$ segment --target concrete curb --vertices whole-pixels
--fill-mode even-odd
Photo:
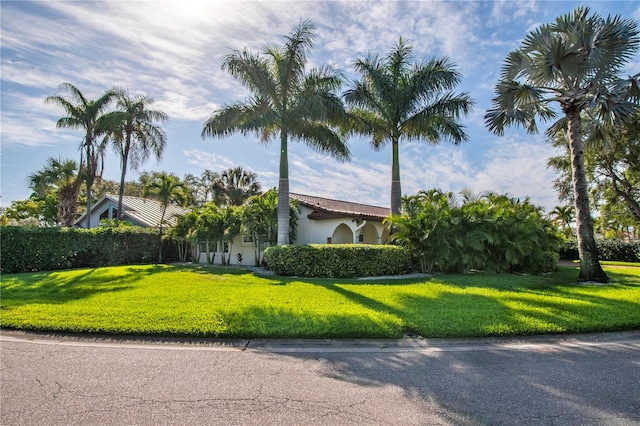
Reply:
[[[552,349],[567,350],[583,347],[596,347],[614,345],[625,345],[640,350],[640,330],[598,333],[504,337],[435,339],[421,338],[386,339],[239,339],[121,336],[51,333],[11,330],[0,330],[0,342],[6,341],[48,345],[104,347],[126,347],[140,349],[226,351],[255,351],[277,353],[317,352],[321,353],[340,352],[443,352]]]

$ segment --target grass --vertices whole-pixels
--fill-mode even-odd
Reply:
[[[575,284],[578,272],[575,267],[562,267],[554,274],[539,276],[477,274],[473,275],[436,275],[426,278],[382,280],[327,280],[259,276],[241,269],[169,265],[138,265],[63,271],[4,275],[0,284],[0,326],[17,329],[118,334],[167,335],[256,338],[398,338],[408,333],[428,337],[484,336],[606,331],[640,328],[640,268],[621,265],[604,268],[614,283],[604,286]]]

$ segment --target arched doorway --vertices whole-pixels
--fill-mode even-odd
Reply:
[[[353,233],[350,227],[345,224],[341,224],[337,226],[333,233],[331,241],[334,244],[348,244],[353,243]]]
[[[360,231],[361,236],[360,241],[365,244],[379,244],[378,233],[374,225],[370,223],[366,223]]]

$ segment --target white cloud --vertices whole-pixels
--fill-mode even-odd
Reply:
[[[203,169],[209,169],[218,172],[237,165],[233,159],[213,153],[207,152],[197,149],[190,149],[182,152],[185,157],[188,164],[199,166]]]

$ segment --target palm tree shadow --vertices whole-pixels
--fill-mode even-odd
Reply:
[[[76,300],[87,298],[100,293],[123,291],[130,289],[143,275],[152,275],[166,270],[167,266],[158,265],[151,267],[134,266],[124,268],[120,274],[109,273],[113,269],[100,267],[78,270],[73,273],[56,271],[33,274],[16,274],[8,278],[4,277],[1,284],[2,294],[2,309],[11,309],[11,307],[33,304],[61,304]]]

